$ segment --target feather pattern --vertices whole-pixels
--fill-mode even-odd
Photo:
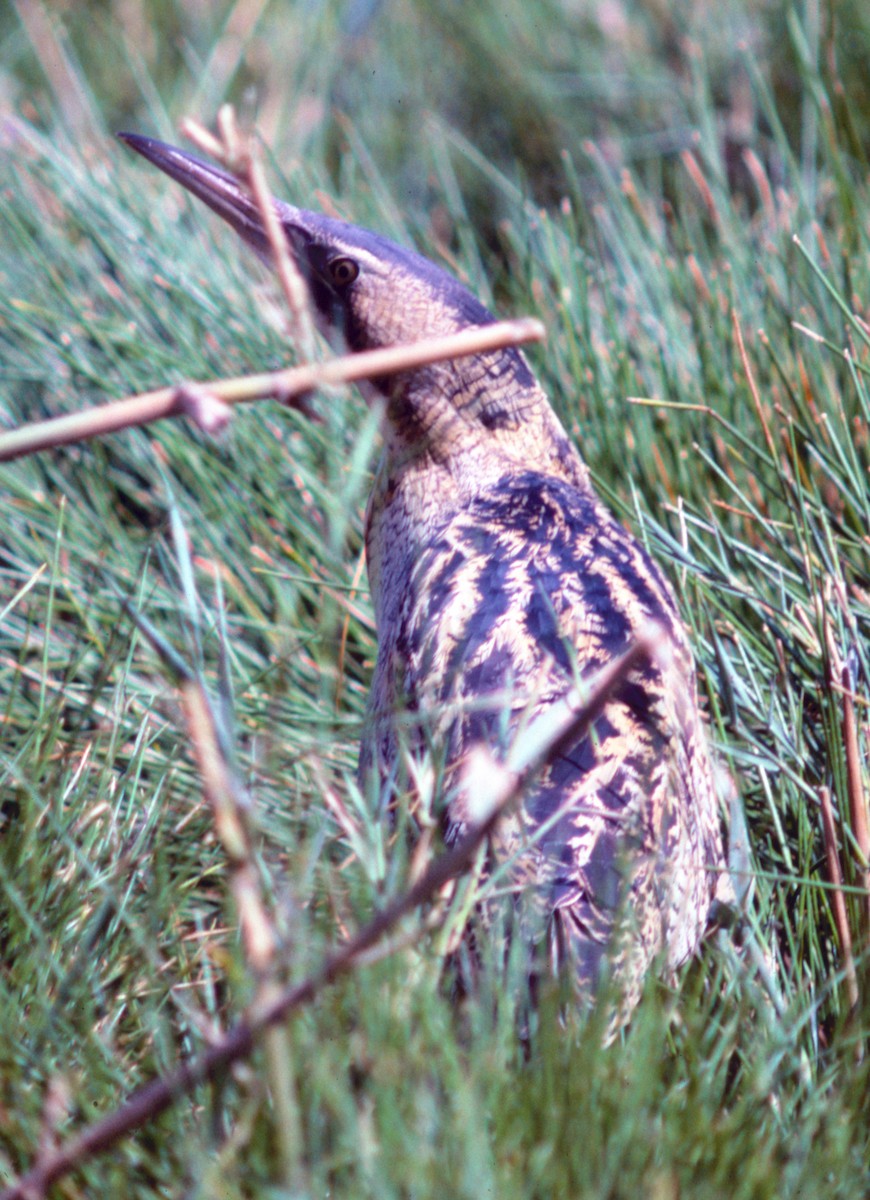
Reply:
[[[456,839],[467,828],[473,806],[463,784],[463,767],[471,751],[483,743],[502,756],[521,727],[626,649],[654,619],[669,652],[629,677],[584,737],[547,767],[494,837],[490,859],[504,868],[516,897],[519,925],[531,943],[544,944],[554,965],[571,961],[582,993],[594,994],[605,961],[621,983],[628,1012],[651,962],[659,953],[672,969],[698,949],[714,896],[729,900],[714,775],[698,705],[692,656],[671,588],[639,542],[610,515],[592,489],[586,468],[520,351],[507,349],[433,365],[364,386],[364,394],[383,407],[384,454],[367,514],[366,556],[380,642],[359,769],[379,772],[387,788],[395,778],[399,749],[398,720],[410,712],[419,752],[434,740],[445,766],[447,838]],[[341,329],[351,349],[360,350],[442,335],[494,320],[472,293],[434,263],[372,232],[276,200],[275,209],[306,276],[322,327]],[[205,201],[263,256],[268,246],[256,208],[234,177],[176,148],[136,135],[122,135],[125,141]]]

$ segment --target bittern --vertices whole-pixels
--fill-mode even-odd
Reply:
[[[542,770],[515,812],[504,817],[490,852],[515,889],[521,929],[537,926],[536,942],[557,963],[571,962],[582,992],[593,995],[605,968],[616,976],[629,1009],[653,958],[674,969],[697,950],[715,897],[728,894],[714,774],[697,699],[693,658],[670,586],[642,546],[609,512],[593,490],[587,470],[521,352],[513,347],[418,368],[368,385],[367,394],[383,403],[383,456],[367,511],[365,551],[378,631],[378,650],[360,763],[390,781],[405,741],[396,714],[412,714],[420,750],[435,737],[443,757],[448,842],[467,830],[474,809],[462,769],[472,749],[484,743],[502,757],[518,729],[627,649],[650,622],[656,622],[668,651],[633,670],[586,734]],[[488,310],[448,272],[382,235],[274,200],[281,225],[307,281],[319,321],[342,333],[351,352],[403,343],[493,322]],[[139,135],[121,134],[122,139],[216,211],[263,257],[270,250],[258,208],[233,176],[179,149]]]

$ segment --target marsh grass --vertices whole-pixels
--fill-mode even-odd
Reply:
[[[750,903],[741,929],[718,934],[672,985],[650,980],[630,1027],[604,1048],[605,1007],[581,1015],[552,986],[527,1014],[520,962],[486,955],[474,997],[453,995],[438,932],[407,923],[401,948],[334,986],[287,1027],[302,1146],[293,1187],[310,1196],[861,1196],[868,1166],[868,904],[856,805],[867,804],[870,601],[867,110],[861,95],[867,16],[855,5],[848,36],[800,11],[785,26],[762,5],[679,6],[680,30],[666,9],[626,4],[626,29],[549,4],[531,29],[528,6],[400,7],[393,18],[335,8],[232,5],[218,18],[155,2],[139,35],[121,29],[122,5],[103,8],[111,70],[74,10],[64,13],[67,74],[60,79],[11,14],[4,18],[0,418],[8,426],[164,384],[285,366],[277,289],[216,222],[98,132],[127,125],[166,136],[190,104],[201,116],[255,77],[261,84],[260,125],[284,175],[276,190],[312,207],[325,194],[344,215],[408,240],[451,265],[503,314],[536,313],[548,323],[549,342],[529,353],[609,501],[670,572],[692,630],[713,736],[738,788],[749,831]],[[130,1088],[207,1044],[256,994],[174,685],[118,600],[125,596],[208,684],[255,808],[258,866],[290,978],[299,978],[421,865],[354,781],[356,747],[376,643],[361,559],[363,512],[377,447],[376,419],[352,390],[318,397],[319,424],[269,404],[238,416],[219,440],[170,422],[0,466],[0,945],[0,1179],[25,1169],[40,1143],[114,1107]],[[66,1194],[288,1195],[276,1128],[282,1117],[260,1055],[73,1176]],[[821,816],[822,789],[830,793],[854,973],[851,985]],[[82,83],[88,117],[59,105],[69,81]],[[514,67],[498,74],[506,44]]]

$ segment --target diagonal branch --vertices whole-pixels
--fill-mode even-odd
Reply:
[[[216,138],[193,118],[185,118],[181,124],[181,132],[197,146],[233,172],[255,201],[270,248],[271,258],[289,311],[290,337],[302,362],[313,358],[314,328],[308,289],[291,252],[289,241],[281,227],[268,186],[257,144],[253,138],[242,138],[237,127],[235,112],[231,105],[224,104],[219,111],[217,121],[220,138]]]
[[[167,387],[25,426],[0,435],[0,462],[70,443],[85,440],[163,418],[190,414],[192,394],[201,393],[226,405],[272,397],[288,404],[320,386],[347,383],[402,372],[448,359],[465,357],[489,350],[545,339],[543,323],[533,318],[521,318],[468,329],[445,337],[427,339],[408,345],[389,347],[342,356],[320,364],[306,364],[279,371],[208,382]]]
[[[567,704],[554,722],[551,713],[545,714],[546,736],[525,757],[523,767],[513,770],[492,762],[489,769],[487,795],[478,798],[479,823],[454,847],[437,858],[413,886],[381,910],[354,937],[327,957],[319,969],[300,983],[280,992],[232,1026],[222,1039],[196,1057],[181,1063],[175,1070],[141,1087],[117,1108],[43,1156],[30,1171],[0,1195],[0,1200],[28,1200],[43,1195],[49,1185],[91,1156],[103,1150],[162,1112],[201,1083],[214,1078],[252,1051],[258,1035],[316,997],[323,988],[358,965],[358,959],[404,918],[434,896],[445,884],[465,870],[506,809],[517,802],[536,775],[587,731],[611,696],[633,670],[656,654],[660,638],[654,625],[623,654],[598,673],[582,703]]]

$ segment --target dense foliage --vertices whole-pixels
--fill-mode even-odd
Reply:
[[[233,99],[273,153],[275,191],[312,208],[325,203],[448,264],[499,312],[542,315],[550,339],[531,356],[606,496],[670,572],[691,625],[714,739],[737,785],[749,832],[750,899],[741,929],[713,941],[672,987],[651,981],[630,1028],[602,1049],[600,1012],[579,1014],[546,993],[523,1041],[517,964],[484,966],[477,995],[457,999],[444,969],[449,937],[408,921],[400,948],[325,993],[289,1026],[281,1092],[262,1054],[75,1174],[66,1194],[391,1197],[860,1196],[866,1187],[870,912],[855,813],[867,804],[870,685],[870,185],[869,11],[863,3],[777,5],[758,0],[587,3],[178,3],[22,3],[0,14],[0,428],[171,382],[260,370],[290,359],[276,286],[223,228],[108,136],[124,126],[176,140],[174,121]],[[353,391],[318,396],[319,424],[267,404],[244,411],[218,441],[171,422],[0,466],[0,1182],[26,1168],[55,1123],[60,1137],[116,1105],[131,1087],[201,1047],[243,1010],[255,990],[173,677],[121,604],[125,597],[212,691],[235,765],[255,804],[258,867],[292,979],[408,880],[406,843],[356,788],[353,765],[375,641],[361,558],[361,522],[378,440],[376,421]],[[821,802],[829,796],[836,840],[825,839]],[[836,849],[844,886],[832,888],[830,850]]]

